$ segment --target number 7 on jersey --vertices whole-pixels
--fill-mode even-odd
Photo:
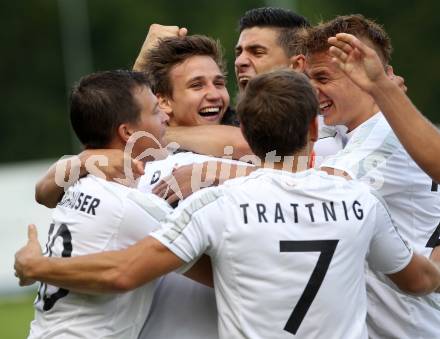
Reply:
[[[339,240],[310,240],[308,241],[280,241],[280,252],[320,252],[318,260],[312,272],[309,280],[303,292],[289,318],[285,326],[284,330],[293,334],[296,334],[322,283],[329,267],[331,261]]]

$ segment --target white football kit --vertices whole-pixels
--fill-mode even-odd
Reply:
[[[219,338],[268,338],[302,338],[355,339],[368,337],[365,319],[367,306],[365,284],[364,264],[366,258],[372,267],[386,273],[394,273],[406,267],[413,254],[397,233],[384,207],[363,184],[328,175],[313,169],[295,174],[271,169],[259,169],[249,176],[228,181],[220,187],[208,188],[195,193],[181,204],[152,235],[184,261],[189,262],[204,253],[210,255],[213,266],[215,287],[219,316]]]
[[[157,339],[161,338],[174,339],[218,339],[217,312],[214,290],[175,273],[170,273],[162,278],[158,282],[150,312],[140,335],[140,339]],[[146,163],[145,174],[141,177],[138,188],[141,192],[151,192],[152,188],[162,179],[172,173],[173,168],[184,165],[209,161],[219,161],[247,165],[237,161],[197,154],[190,152],[181,152],[170,156],[163,160]]]
[[[172,209],[165,201],[151,194],[145,195],[133,189],[89,175],[81,179],[68,189],[54,211],[44,255],[56,257],[70,257],[105,251],[123,249],[148,235]],[[31,324],[29,338],[137,338],[149,311],[154,291],[154,282],[127,293],[100,295],[90,295],[78,293],[42,283],[40,286],[35,304],[35,319]]]
[[[383,115],[379,112],[368,120],[349,133],[350,140],[342,151],[326,160],[322,166],[333,168],[347,172],[351,177],[364,181],[376,190],[387,204],[393,221],[403,238],[408,241],[417,253],[429,256],[438,237],[435,231],[440,221],[440,193],[436,184],[417,165],[407,153],[396,137]],[[387,338],[405,339],[424,338],[438,338],[440,334],[440,296],[435,293],[421,297],[411,296],[401,292],[385,275],[370,269],[367,276],[368,308],[367,319],[369,334],[372,339]]]

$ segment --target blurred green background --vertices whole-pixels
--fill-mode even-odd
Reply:
[[[221,40],[225,49],[230,76],[228,85],[232,98],[236,90],[233,67],[234,47],[238,36],[237,29],[238,18],[248,9],[268,5],[290,8],[307,17],[313,24],[340,14],[360,13],[383,24],[393,41],[394,51],[392,63],[397,74],[404,76],[409,95],[421,111],[433,122],[440,123],[440,114],[436,108],[436,101],[440,96],[440,89],[436,82],[440,77],[440,67],[436,64],[440,59],[440,47],[438,35],[440,31],[440,20],[435,18],[440,11],[440,2],[432,0],[409,1],[365,0],[350,1],[346,0],[284,0],[260,1],[256,0],[190,1],[162,0],[158,1],[122,0],[47,0],[19,1],[1,1],[0,12],[2,51],[1,56],[0,109],[2,120],[0,138],[0,165],[5,167],[9,163],[20,163],[20,167],[29,167],[27,161],[31,160],[57,158],[65,154],[75,154],[78,150],[78,145],[69,128],[67,109],[67,94],[72,84],[82,76],[93,71],[131,67],[147,33],[149,25],[153,23],[184,26],[188,28],[190,33],[206,34]],[[3,290],[0,281],[0,338],[11,339],[25,337],[28,332],[29,321],[33,318],[32,302],[33,296],[26,294],[18,297],[9,295],[11,289]],[[17,241],[24,241],[26,223],[21,219],[5,222],[6,211],[3,203],[1,225],[6,233],[17,224],[21,226]],[[33,203],[33,179],[27,175],[29,183],[17,178],[29,189],[26,196],[31,207]],[[8,267],[12,267],[13,253],[19,247],[14,242],[6,256]],[[31,218],[30,214],[20,206],[17,211],[7,214]],[[24,194],[19,192],[17,200],[12,206],[23,204]],[[17,173],[16,166],[8,171]],[[6,243],[3,237],[2,249]],[[46,168],[45,162],[41,167]]]
[[[29,324],[34,315],[32,305],[35,295],[25,294],[24,295],[8,297],[3,297],[0,301],[0,338],[5,339],[19,339],[26,338],[29,333]]]
[[[191,33],[202,33],[220,39],[226,51],[230,75],[229,84],[231,94],[235,93],[235,81],[233,77],[233,48],[237,38],[237,21],[246,9],[270,4],[294,9],[314,22],[329,19],[338,14],[361,13],[382,23],[390,35],[394,44],[393,64],[396,72],[405,77],[410,96],[423,113],[436,123],[440,123],[440,115],[436,107],[436,99],[440,97],[440,89],[436,82],[440,77],[440,69],[437,64],[440,59],[440,47],[438,36],[440,32],[440,20],[435,19],[440,10],[440,2],[432,0],[409,1],[365,0],[350,1],[346,0],[314,0],[280,1],[234,0],[212,1],[205,0],[181,1],[168,0],[152,1],[128,0],[124,1],[104,0],[61,0],[57,1],[40,0],[36,1],[2,2],[0,16],[3,51],[1,55],[1,110],[3,122],[0,137],[0,162],[18,161],[59,156],[77,151],[70,132],[67,114],[67,90],[80,76],[92,71],[131,67],[151,23],[174,24],[188,27]]]

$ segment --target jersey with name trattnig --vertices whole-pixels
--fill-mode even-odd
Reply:
[[[351,177],[364,181],[376,190],[386,203],[393,221],[403,238],[410,243],[416,252],[429,257],[433,247],[438,243],[438,231],[440,227],[440,195],[438,184],[434,183],[428,175],[419,168],[400,143],[382,113],[379,112],[351,132],[351,137],[344,150],[324,162],[323,166],[335,168],[347,172]],[[440,313],[440,294],[434,293],[424,296],[411,296],[400,291],[391,280],[381,273],[370,270],[367,276],[367,286],[369,309],[367,321],[370,337],[375,339],[386,338],[410,339],[417,338],[433,338],[439,336]]]
[[[367,339],[366,318],[366,298],[364,268],[365,259],[378,270],[387,273],[393,273],[401,270],[409,263],[412,253],[397,233],[384,207],[362,183],[351,182],[313,170],[294,174],[287,172],[260,168],[248,177],[231,180],[221,187],[204,189],[184,201],[173,214],[169,215],[161,228],[151,234],[184,261],[189,262],[204,252],[210,255],[213,266],[215,287],[219,316],[219,332],[221,338],[272,338],[329,339]]]
[[[81,179],[68,189],[54,211],[44,255],[56,257],[67,257],[125,248],[146,236],[158,226],[159,222],[172,209],[165,201],[153,195],[142,194],[136,190],[89,175]],[[153,296],[154,282],[127,293],[99,295],[90,295],[78,293],[41,283],[35,303],[35,319],[31,324],[30,338],[137,338],[148,313]]]

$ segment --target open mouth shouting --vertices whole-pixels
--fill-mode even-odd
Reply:
[[[243,75],[244,76],[239,76],[238,79],[239,86],[242,90],[246,87],[248,83],[251,78],[251,77]]]

